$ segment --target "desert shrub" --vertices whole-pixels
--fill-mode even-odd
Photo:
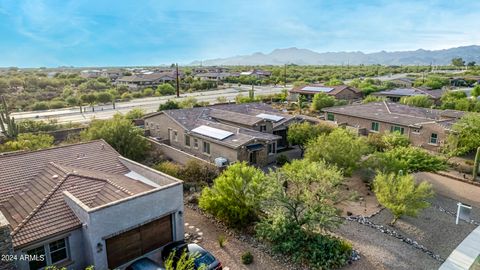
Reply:
[[[181,172],[181,179],[191,182],[198,182],[211,183],[219,175],[219,171],[215,166],[206,164],[196,160],[189,160],[183,168]]]
[[[403,135],[398,132],[393,132],[391,133],[383,133],[385,134],[377,133],[372,133],[368,135],[367,140],[367,144],[371,147],[376,151],[384,151],[392,149],[398,147],[406,147],[410,145],[410,142],[407,137]]]
[[[221,234],[217,237],[217,241],[218,243],[220,248],[223,248],[225,244],[226,240],[226,239],[225,235]]]
[[[384,172],[397,172],[400,170],[407,172],[413,172],[426,171],[433,172],[447,169],[446,161],[442,158],[431,154],[425,150],[415,147],[398,147],[382,153],[376,153],[372,156],[371,156],[367,162],[369,167],[377,169]]]
[[[178,164],[170,161],[164,161],[154,166],[153,168],[159,171],[177,178],[181,178],[182,173],[182,169],[181,165]]]
[[[269,185],[265,178],[264,174],[260,169],[250,166],[245,162],[240,162],[232,165],[222,172],[219,177],[215,179],[212,187],[207,187],[203,189],[199,202],[200,208],[213,215],[219,219],[225,221],[229,226],[238,227],[242,227],[251,223],[257,220],[265,193]]]
[[[342,267],[348,262],[352,249],[351,245],[345,241],[338,238],[313,232],[308,232],[296,223],[282,215],[278,215],[271,218],[262,220],[256,227],[256,232],[258,237],[269,242],[274,252],[291,256],[294,262],[299,263],[307,263],[310,268],[315,269],[333,269]]]
[[[281,154],[276,157],[276,163],[277,165],[282,166],[287,163],[289,162],[289,160],[287,156],[283,154]]]
[[[49,107],[48,103],[43,101],[38,101],[40,102],[35,102],[32,107],[32,110],[36,111],[37,110],[48,110],[49,108]]]
[[[242,253],[241,259],[243,264],[248,265],[252,263],[253,263],[253,258],[254,260],[252,253],[249,251]]]

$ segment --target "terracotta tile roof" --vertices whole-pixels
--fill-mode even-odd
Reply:
[[[0,210],[12,226],[13,246],[18,247],[82,226],[80,222],[65,202],[63,192],[68,191],[86,205],[93,208],[155,188],[137,180],[129,178],[123,175],[130,171],[118,160],[119,154],[103,141],[92,142],[32,152],[13,154],[0,157],[2,184],[15,184],[10,175],[16,175],[27,179],[16,179],[20,184],[20,180],[28,182],[7,196],[0,205]],[[24,162],[30,162],[35,166],[24,166],[23,173],[5,174],[8,169],[5,164],[15,164],[15,160],[19,167]],[[75,156],[76,151],[86,154],[78,159],[72,159],[64,152],[69,152]],[[5,182],[3,176],[7,177]]]

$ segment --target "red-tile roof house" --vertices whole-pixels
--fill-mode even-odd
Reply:
[[[357,100],[362,98],[362,94],[361,91],[353,87],[346,85],[331,86],[327,86],[319,84],[313,84],[309,85],[306,85],[295,87],[288,92],[290,93],[289,100],[297,100],[298,95],[304,96],[310,102],[315,94],[324,93],[331,96],[335,97],[336,99],[347,100]]]
[[[8,250],[19,257],[23,255],[44,255],[45,261],[16,261],[17,269],[37,269],[53,264],[73,269],[82,269],[89,265],[95,265],[97,269],[111,269],[120,266],[149,252],[159,249],[170,241],[183,239],[183,194],[181,181],[123,157],[103,140],[89,142],[35,151],[7,153],[0,155],[0,229],[8,239],[0,239],[10,244]],[[149,235],[142,239],[141,235]]]

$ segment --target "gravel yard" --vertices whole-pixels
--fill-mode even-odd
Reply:
[[[221,261],[224,268],[224,270],[250,269],[255,270],[274,269],[290,269],[282,263],[257,248],[254,248],[248,244],[228,235],[217,226],[217,224],[205,216],[185,206],[185,233],[202,236],[199,244],[212,253],[215,257]],[[245,251],[250,251],[254,257],[253,263],[249,265],[244,265],[241,260],[241,256]],[[217,240],[219,235],[225,235],[226,239],[225,245],[222,249],[219,245]]]

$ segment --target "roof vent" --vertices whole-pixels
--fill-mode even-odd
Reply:
[[[101,150],[105,150],[105,144],[102,143],[101,146]]]
[[[52,179],[57,179],[59,177],[56,173],[55,175],[52,175]]]

